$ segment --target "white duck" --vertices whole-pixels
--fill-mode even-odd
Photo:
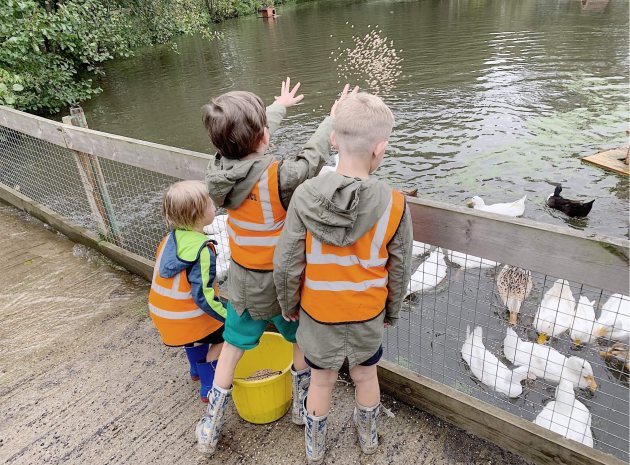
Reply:
[[[429,251],[431,247],[431,245],[419,241],[413,240],[412,256],[414,257],[418,257],[423,255]]]
[[[435,288],[445,277],[447,272],[447,268],[441,248],[436,248],[418,267],[416,271],[412,274],[410,282],[408,285],[406,296],[419,292],[423,292]]]
[[[591,416],[590,412],[585,405],[576,399],[573,386],[570,382],[562,380],[556,389],[555,400],[547,403],[543,409],[537,416],[533,423],[555,432],[567,438],[581,443],[589,447],[593,447],[593,438],[591,428]]]
[[[566,331],[572,327],[575,315],[575,299],[571,291],[569,283],[565,280],[559,279],[554,284],[545,294],[538,308],[534,321],[534,325],[539,334],[538,343],[543,344],[547,341],[548,337],[555,337]]]
[[[504,354],[514,365],[528,367],[529,377],[541,377],[550,382],[557,383],[564,379],[581,388],[588,388],[594,391],[598,388],[594,377],[592,367],[588,361],[578,357],[566,357],[556,350],[548,346],[521,340],[513,329],[508,326],[506,336],[504,340]]]
[[[531,271],[509,265],[505,265],[498,274],[497,279],[497,289],[500,297],[504,305],[508,306],[509,316],[509,325],[516,325],[520,308],[531,291],[533,284]]]
[[[473,373],[482,383],[507,396],[512,398],[517,397],[522,393],[522,388],[521,381],[527,378],[528,375],[526,367],[520,367],[512,371],[508,369],[506,365],[499,361],[497,357],[486,349],[482,337],[482,328],[478,325],[471,334],[469,326],[467,329],[467,337],[462,347],[461,352],[462,357],[468,365]]]
[[[479,268],[483,269],[497,266],[497,262],[491,261],[483,258],[470,255],[452,250],[446,252],[446,256],[449,261],[459,266],[463,269],[468,269]]]
[[[580,296],[576,310],[573,325],[570,331],[570,335],[576,346],[580,346],[582,344],[590,344],[595,338],[594,333],[595,317],[595,311],[594,309],[595,301],[591,302],[586,296]]]
[[[522,216],[524,214],[526,195],[519,200],[509,203],[498,203],[490,205],[486,205],[482,198],[478,196],[472,197],[472,205],[474,209],[492,213],[514,217]]]
[[[325,165],[322,167],[318,175],[319,175],[330,172],[335,172],[337,169],[339,162],[339,155],[335,153],[332,157],[335,163],[334,168],[333,166]]]
[[[601,313],[595,324],[594,333],[595,337],[606,337],[610,339],[630,342],[630,297],[620,294],[613,294],[602,307]]]
[[[209,239],[215,240],[217,243],[215,246],[217,252],[216,271],[216,277],[218,281],[223,281],[227,276],[229,269],[231,254],[230,255],[229,240],[227,230],[227,215],[217,215],[212,224],[204,227],[204,231]]]

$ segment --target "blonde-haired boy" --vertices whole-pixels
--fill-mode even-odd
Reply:
[[[216,251],[203,232],[203,227],[212,223],[215,213],[214,205],[203,181],[181,181],[170,186],[164,194],[162,206],[163,215],[170,232],[159,244],[156,255],[156,260],[148,304],[151,318],[165,345],[185,348],[190,367],[189,371],[192,380],[200,380],[200,396],[202,401],[208,402],[207,395],[213,383],[217,360],[223,344],[223,323],[227,312],[218,298],[215,285]]]
[[[363,92],[339,102],[333,126],[332,140],[339,150],[339,162],[336,172],[326,173],[306,182],[296,189],[274,257],[274,278],[283,315],[290,320],[298,315],[300,323],[297,333],[297,340],[304,353],[306,363],[312,368],[311,381],[305,405],[305,435],[307,460],[311,464],[321,463],[324,457],[327,420],[332,392],[341,365],[348,358],[351,376],[355,384],[356,406],[353,414],[361,448],[366,455],[375,452],[378,443],[376,419],[380,411],[380,393],[375,365],[381,357],[384,326],[395,324],[405,295],[410,273],[412,242],[412,227],[404,196],[370,175],[382,162],[394,121],[392,113],[378,97]]]

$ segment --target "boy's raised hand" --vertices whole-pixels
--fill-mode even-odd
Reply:
[[[303,93],[297,96],[295,95],[300,86],[300,81],[290,91],[290,77],[287,77],[286,81],[282,81],[281,90],[280,96],[275,96],[275,102],[284,106],[288,107],[298,104],[304,97]]]
[[[348,93],[350,86],[349,84],[346,84],[343,89],[340,96],[334,103],[331,109],[330,116],[335,117],[337,107],[339,102],[346,98],[348,95]],[[349,95],[355,95],[357,94],[359,90],[359,86],[355,86],[353,90],[351,91]]]

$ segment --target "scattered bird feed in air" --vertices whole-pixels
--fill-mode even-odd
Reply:
[[[352,84],[357,84],[362,88],[376,94],[381,94],[391,91],[401,73],[401,66],[402,58],[398,56],[398,52],[403,51],[394,49],[393,39],[388,41],[386,37],[382,37],[382,32],[377,25],[374,29],[368,24],[370,31],[364,37],[352,36],[354,47],[345,49],[337,48],[337,55],[333,50],[329,57],[336,63],[339,82],[348,82]],[[342,39],[339,44],[344,44]]]

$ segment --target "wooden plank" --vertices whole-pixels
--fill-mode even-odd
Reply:
[[[0,199],[28,213],[51,226],[65,235],[71,240],[94,249],[121,265],[131,272],[139,275],[150,281],[152,277],[154,262],[100,239],[97,235],[87,229],[73,223],[45,206],[27,198],[22,194],[1,183],[0,184]]]
[[[182,179],[204,179],[207,166],[211,158],[210,155],[106,133],[85,128],[75,127],[22,112],[6,107],[0,106],[0,125],[7,127],[66,148],[160,173],[166,175]]]
[[[621,147],[599,152],[599,153],[582,158],[582,161],[592,164],[605,169],[613,171],[620,174],[630,175],[630,166],[624,162],[630,154],[630,147]]]
[[[552,276],[630,296],[630,285],[628,278],[630,242],[625,239],[589,234],[571,229],[524,219],[512,218],[448,204],[441,202],[408,198],[414,229],[414,239],[431,244],[485,258],[502,263],[507,263]]]
[[[445,385],[384,360],[380,360],[378,367],[378,375],[382,390],[406,403],[413,405],[454,425],[492,442],[538,464],[595,465],[621,465],[625,463],[614,456],[570,440],[492,405],[488,404]]]

